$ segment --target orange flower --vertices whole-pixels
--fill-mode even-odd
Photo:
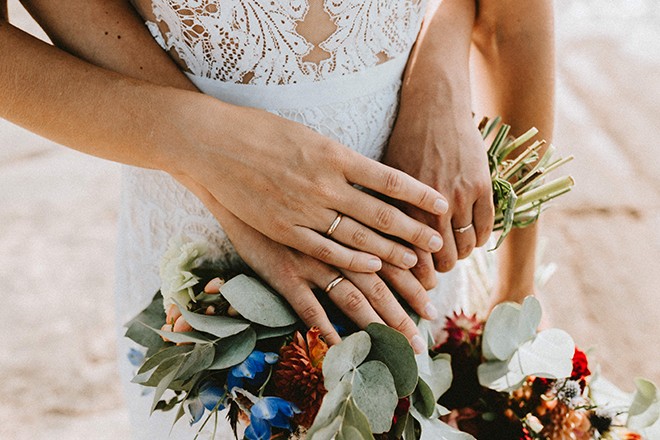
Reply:
[[[327,344],[320,338],[320,331],[316,326],[307,332],[306,341],[299,332],[295,332],[293,341],[281,348],[279,361],[274,372],[274,381],[279,395],[296,404],[303,412],[294,417],[294,422],[305,427],[309,427],[317,414],[324,396],[327,392],[323,384],[322,363],[328,348]]]

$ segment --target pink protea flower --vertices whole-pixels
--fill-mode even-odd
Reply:
[[[448,344],[454,346],[458,346],[464,343],[471,345],[476,345],[483,333],[483,322],[477,318],[476,314],[469,316],[462,312],[454,312],[452,316],[448,316],[443,330],[445,334],[445,339],[438,344],[441,345]]]

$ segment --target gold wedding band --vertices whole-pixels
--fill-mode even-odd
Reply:
[[[343,276],[339,276],[333,280],[325,287],[324,291],[326,294],[328,293],[342,281],[345,279]]]
[[[463,227],[455,228],[454,227],[453,231],[461,234],[467,231],[473,227],[473,224],[471,223],[468,225]]]
[[[326,233],[326,236],[330,236],[334,233],[337,228],[343,217],[344,216],[340,213],[339,213],[330,226]]]

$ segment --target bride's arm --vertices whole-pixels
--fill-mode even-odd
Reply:
[[[554,125],[554,25],[552,0],[480,0],[474,34],[474,42],[477,49],[475,59],[483,91],[482,95],[486,98],[484,111],[488,114],[499,115],[512,126],[512,133],[517,136],[532,126],[538,127],[541,138],[551,141]],[[534,292],[534,275],[537,226],[513,230],[500,249],[500,279],[494,302],[506,300],[520,300]]]
[[[439,234],[380,200],[353,187],[354,183],[437,212],[443,210],[446,204],[439,193],[400,172],[373,161],[301,125],[259,110],[228,105],[203,95],[134,80],[92,65],[31,37],[2,20],[0,24],[0,49],[3,59],[0,69],[0,116],[63,144],[97,156],[125,163],[164,170],[174,175],[188,176],[207,189],[234,214],[270,238],[336,266],[362,272],[373,272],[381,267],[381,258],[400,267],[410,267],[406,247],[373,232],[367,225],[428,250],[442,246]],[[331,240],[323,235],[339,211],[347,216]],[[70,6],[80,2],[60,2]]]
[[[128,76],[193,91],[197,90],[172,61],[154,42],[130,7],[125,3],[91,1],[73,11],[56,7],[50,2],[31,1],[26,4],[54,42],[81,58]],[[286,298],[307,324],[319,326],[329,342],[338,342],[337,335],[311,291],[310,287],[324,287],[338,275],[337,271],[320,262],[270,240],[231,214],[207,191],[190,179],[180,176],[181,181],[200,197],[221,223],[241,255],[254,269]],[[374,275],[345,272],[349,279],[333,291],[331,297],[359,325],[364,326],[370,322],[383,320],[404,333],[412,340],[417,333],[414,325],[380,279]],[[427,309],[428,297],[417,281],[411,278],[395,280],[397,289],[423,317],[430,317]]]

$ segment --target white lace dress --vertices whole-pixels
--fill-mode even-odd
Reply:
[[[401,79],[409,53],[419,31],[426,6],[426,0],[315,0],[335,29],[325,40],[315,45],[297,31],[311,8],[309,0],[153,0],[147,24],[155,39],[177,59],[193,82],[205,93],[234,104],[260,108],[305,125],[371,158],[381,158],[396,116]],[[117,266],[117,294],[118,320],[120,327],[147,305],[159,287],[158,263],[171,237],[182,235],[207,241],[218,259],[231,264],[239,259],[220,226],[197,198],[163,172],[127,167],[123,171],[123,192]],[[124,328],[118,328],[122,379],[125,385],[135,439],[192,439],[195,431],[182,419],[169,437],[173,414],[157,412],[149,418],[151,395],[143,396],[139,385],[130,384],[134,369],[126,359],[131,342],[121,337]],[[460,267],[442,278],[434,297],[441,311],[467,306],[466,269]],[[306,61],[315,48],[326,58],[316,62]],[[223,424],[221,438],[230,438],[228,426]]]

